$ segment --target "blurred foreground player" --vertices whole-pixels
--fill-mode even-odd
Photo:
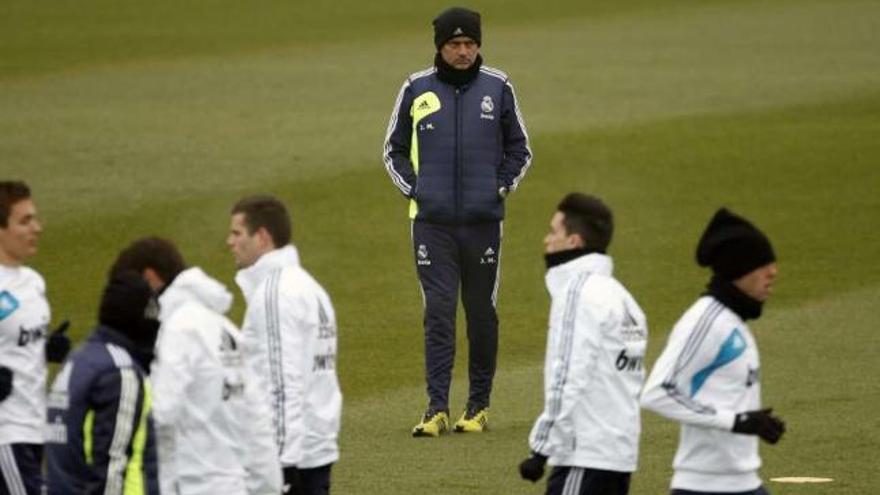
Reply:
[[[21,181],[0,181],[0,495],[13,494],[38,495],[42,487],[43,431],[46,415],[46,362],[62,362],[70,349],[70,342],[64,333],[67,327],[66,321],[47,338],[50,315],[44,279],[35,271],[23,264],[35,255],[42,228],[29,187]]]
[[[281,492],[281,473],[272,436],[271,418],[264,390],[249,372],[242,359],[238,329],[223,315],[231,306],[232,296],[223,285],[207,275],[198,267],[187,268],[177,248],[169,241],[152,236],[136,241],[123,251],[113,268],[113,272],[132,270],[140,274],[158,294],[160,327],[151,372],[154,395],[152,412],[158,434],[159,474],[163,493],[250,495],[275,495]]]
[[[547,266],[546,284],[552,300],[551,304],[544,376],[544,408],[529,437],[531,456],[520,464],[520,476],[534,482],[541,478],[547,461],[554,466],[547,483],[546,495],[627,495],[631,474],[637,467],[640,426],[639,393],[644,380],[644,357],[647,341],[647,325],[644,313],[625,287],[612,277],[613,261],[606,253],[613,231],[612,211],[598,198],[572,192],[561,201],[550,223],[550,230],[544,240]]]
[[[52,495],[81,494],[159,494],[158,486],[154,428],[149,418],[151,397],[147,374],[151,352],[158,327],[156,302],[151,289],[137,272],[124,272],[111,278],[104,289],[99,312],[99,325],[80,348],[71,355],[54,381],[50,395],[47,430],[48,493]]]
[[[243,356],[269,390],[276,444],[284,474],[285,494],[290,495],[327,495],[330,490],[332,464],[339,458],[337,438],[340,426],[342,398],[336,374],[337,330],[335,312],[327,292],[300,264],[298,252],[291,242],[291,222],[287,209],[279,199],[268,196],[255,196],[241,199],[232,209],[227,243],[239,268],[236,280],[248,303],[242,330]]]
[[[774,253],[768,238],[748,221],[723,208],[716,212],[699,241],[696,258],[699,265],[711,267],[713,274],[706,291],[684,314],[674,327],[665,348],[654,366],[640,400],[644,407],[681,423],[680,443],[673,464],[675,472],[671,483],[672,495],[712,494],[767,495],[757,471],[762,463],[758,453],[758,438],[775,445],[785,431],[785,424],[761,405],[759,356],[756,342],[746,322],[760,317],[763,304],[769,297],[778,271]]]

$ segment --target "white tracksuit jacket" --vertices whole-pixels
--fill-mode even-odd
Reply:
[[[612,277],[612,258],[594,252],[548,269],[546,283],[552,300],[551,304],[544,376],[544,409],[531,431],[529,445],[532,451],[548,456],[550,465],[583,467],[624,472],[636,471],[640,430],[640,413],[638,397],[644,378],[643,363],[647,340],[647,325],[644,313],[626,289]]]
[[[181,494],[276,495],[282,492],[282,476],[274,445],[270,411],[266,405],[267,392],[246,366],[242,358],[239,330],[223,315],[231,306],[232,296],[222,284],[210,278],[199,268],[191,268],[180,273],[159,298],[161,327],[157,341],[157,356],[151,368],[153,391],[153,416],[157,430],[161,493]]]
[[[757,472],[761,464],[757,436],[732,433],[736,413],[760,409],[759,356],[755,341],[748,327],[738,315],[711,296],[702,296],[688,309],[673,328],[665,348],[653,368],[640,400],[644,407],[681,423],[679,446],[673,462],[675,472],[671,486],[680,489],[715,492],[737,492],[757,489],[762,484]]]
[[[335,313],[328,295],[313,277],[301,267],[296,249],[290,244],[265,254],[252,266],[240,271],[235,278],[248,303],[243,326],[243,352],[246,360],[268,384],[278,449],[283,467],[295,466],[302,469],[318,467],[333,463],[339,458],[337,440],[340,423],[342,398],[336,374],[337,330]]]
[[[45,346],[50,318],[50,309],[45,294],[45,282],[37,272],[27,267],[11,267],[0,265],[0,365],[11,369],[13,373],[13,387],[10,395],[0,403],[0,444],[25,443],[43,444],[44,430],[46,419],[46,371]]]

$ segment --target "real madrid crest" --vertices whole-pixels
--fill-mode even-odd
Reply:
[[[483,97],[481,104],[481,109],[483,113],[491,113],[494,109],[494,104],[491,96],[487,95]]]

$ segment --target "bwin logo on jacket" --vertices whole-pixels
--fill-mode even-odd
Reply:
[[[8,291],[4,290],[0,295],[0,320],[5,319],[18,309],[19,305],[19,301]]]

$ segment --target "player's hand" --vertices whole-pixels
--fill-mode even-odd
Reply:
[[[70,325],[69,320],[65,320],[51,333],[47,340],[45,349],[47,362],[60,363],[64,361],[71,348],[71,342],[69,338],[65,333]]]
[[[547,460],[547,457],[538,453],[533,452],[531,456],[523,461],[519,465],[519,471],[522,478],[536,483],[544,474],[544,467]]]
[[[742,412],[736,415],[735,422],[732,431],[737,433],[757,435],[765,441],[771,444],[777,443],[786,430],[784,421],[772,414],[772,408],[766,409]]]
[[[13,378],[13,373],[11,369],[7,367],[0,367],[0,402],[4,401],[12,392]]]

